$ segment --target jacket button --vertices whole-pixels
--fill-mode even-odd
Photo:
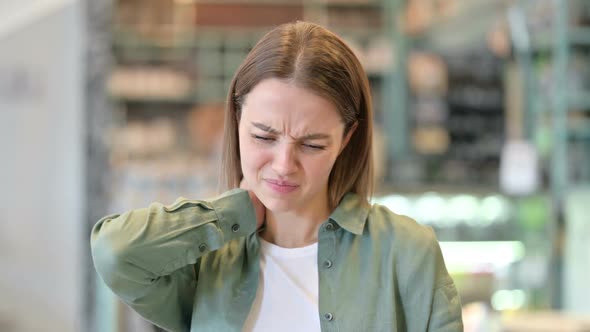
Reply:
[[[232,229],[232,230],[234,233],[239,231],[240,229],[240,225],[238,224],[234,224],[231,229]]]
[[[332,231],[334,228],[334,224],[330,222],[331,223],[328,223],[325,227],[326,231]]]
[[[207,249],[207,245],[204,243],[203,243],[199,245],[199,251],[202,252],[206,251]]]
[[[328,321],[332,321],[333,319],[333,314],[331,313],[328,313],[324,314],[324,319]]]
[[[330,260],[325,260],[324,263],[324,267],[327,268],[331,268],[332,266],[332,261]]]

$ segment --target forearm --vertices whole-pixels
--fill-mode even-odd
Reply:
[[[182,200],[168,207],[155,203],[144,209],[135,210],[119,215],[108,216],[102,219],[94,226],[91,236],[92,255],[97,272],[111,289],[127,302],[133,302],[153,292],[154,283],[161,277],[167,276],[184,267],[196,263],[199,257],[210,251],[218,249],[230,240],[248,235],[255,231],[256,221],[254,210],[247,192],[240,190],[234,190],[215,200],[209,202]]]

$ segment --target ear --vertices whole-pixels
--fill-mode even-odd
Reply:
[[[358,126],[358,121],[355,121],[344,138],[341,145],[340,149],[339,154],[342,152],[349,142],[351,138]]]

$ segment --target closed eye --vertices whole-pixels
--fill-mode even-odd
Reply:
[[[267,142],[274,141],[274,138],[270,137],[261,136],[253,134],[252,137],[257,140]]]
[[[310,144],[303,144],[304,147],[313,149],[318,150],[324,150],[325,148],[325,146],[316,145]]]

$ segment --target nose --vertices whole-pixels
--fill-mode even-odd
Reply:
[[[287,176],[292,174],[296,172],[298,167],[298,162],[294,144],[284,143],[277,146],[273,157],[272,168],[275,173],[280,176]]]

